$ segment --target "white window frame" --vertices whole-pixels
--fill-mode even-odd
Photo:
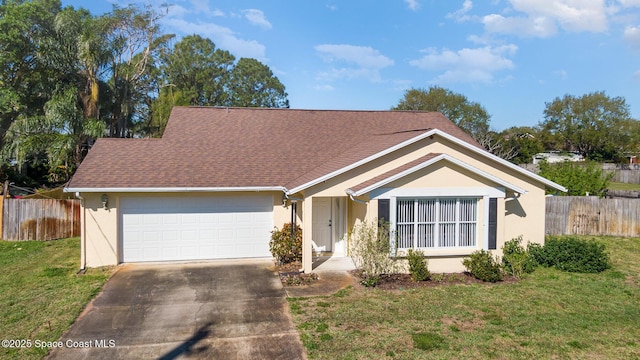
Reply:
[[[476,249],[481,238],[480,233],[481,224],[482,220],[480,216],[479,200],[483,198],[475,196],[457,197],[446,196],[444,197],[399,197],[392,201],[390,212],[390,216],[397,236],[401,233],[407,233],[406,229],[401,231],[400,227],[409,225],[413,227],[410,232],[412,237],[411,244],[401,244],[397,242],[397,250],[402,251],[410,249],[417,249],[425,251],[435,250],[460,249]],[[433,246],[418,246],[418,237],[421,227],[432,227],[429,231],[432,235]],[[399,221],[398,215],[398,209],[401,202],[409,203],[413,202],[412,208],[411,221]],[[472,233],[473,239],[471,245],[461,245],[461,229],[463,224],[472,224],[475,229]],[[473,200],[473,212],[474,220],[461,220],[461,202]],[[427,218],[423,216],[423,221],[420,220],[419,215],[420,210],[425,208],[418,205],[430,202],[433,206],[433,215]],[[452,200],[454,205],[453,212],[453,221],[451,218],[445,219],[441,218],[443,207],[445,203],[451,204]],[[454,239],[448,239],[454,243],[449,245],[443,243],[444,238],[441,234],[445,227],[450,229],[453,224]],[[405,212],[405,216],[409,213]]]

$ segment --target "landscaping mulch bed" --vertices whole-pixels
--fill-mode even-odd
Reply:
[[[381,277],[380,282],[374,287],[385,290],[397,290],[445,286],[450,285],[473,284],[491,284],[493,283],[484,282],[474,277],[469,272],[465,272],[461,273],[434,273],[429,280],[416,282],[412,280],[410,274],[394,274]],[[505,276],[503,280],[494,284],[516,283],[520,280],[512,276]],[[354,270],[350,273],[357,279],[361,279],[357,270]]]
[[[300,272],[302,266],[301,262],[293,262],[286,264],[275,264],[274,267],[278,273],[283,286],[296,286],[309,285],[314,282],[318,280],[318,275],[314,273],[305,274]]]
[[[381,277],[380,282],[374,287],[385,290],[401,290],[406,289],[436,287],[451,285],[478,284],[492,284],[477,279],[467,272],[460,273],[434,273],[429,280],[417,282],[412,280],[410,274],[399,273]],[[314,273],[306,274],[299,272],[302,266],[301,262],[293,262],[288,264],[274,264],[274,270],[278,272],[280,279],[284,286],[296,286],[309,285],[318,280],[318,276]],[[518,282],[520,280],[512,276],[505,276],[503,280],[493,284],[505,284]],[[349,273],[356,279],[360,279],[359,270],[353,270]]]

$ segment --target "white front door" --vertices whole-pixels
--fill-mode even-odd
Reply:
[[[332,203],[331,198],[313,198],[312,211],[312,225],[313,247],[315,252],[330,252],[333,250],[332,245]]]

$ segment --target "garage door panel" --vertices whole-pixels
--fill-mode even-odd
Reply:
[[[122,258],[123,262],[188,260],[253,257],[269,257],[268,243],[273,225],[272,205],[274,200],[268,194],[258,196],[206,196],[198,197],[182,196],[160,197],[127,197],[120,200],[120,206],[122,230]]]

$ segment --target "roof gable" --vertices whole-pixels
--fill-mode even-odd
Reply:
[[[352,187],[346,190],[346,193],[353,196],[360,196],[378,188],[440,162],[446,161],[461,167],[484,179],[488,180],[520,194],[526,194],[526,190],[516,185],[510,183],[483,171],[473,166],[456,159],[450,155],[435,153],[431,153],[422,157],[384,173]]]

